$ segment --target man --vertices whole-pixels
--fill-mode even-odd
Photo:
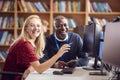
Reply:
[[[59,50],[62,45],[66,43],[70,45],[71,46],[69,52],[66,53],[60,58],[59,59],[53,66],[55,68],[63,68],[64,66],[68,66],[69,63],[74,63],[75,61],[77,67],[78,66],[86,66],[88,63],[88,58],[87,54],[82,52],[82,48],[83,44],[81,37],[77,34],[76,33],[68,32],[68,27],[69,29],[68,22],[68,21],[66,17],[59,15],[61,16],[57,16],[54,20],[54,26],[55,30],[54,34],[50,35],[46,37],[46,46],[44,52],[45,55],[44,56],[42,59],[40,59],[41,62],[45,61],[55,55],[58,50]]]

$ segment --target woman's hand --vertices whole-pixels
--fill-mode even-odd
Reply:
[[[26,72],[24,72],[21,80],[25,80],[25,78],[29,75],[30,71],[28,68],[27,70],[24,71]]]
[[[69,51],[70,49],[70,45],[69,44],[65,44],[63,45],[62,45],[58,52],[59,55],[60,53],[60,57],[65,53]]]
[[[29,68],[24,71],[23,75],[21,80],[25,80],[25,79],[29,74],[29,73],[34,71],[34,69],[31,65]]]

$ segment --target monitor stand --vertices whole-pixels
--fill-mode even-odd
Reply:
[[[94,67],[94,64],[91,68],[91,66],[86,66],[82,68],[85,70],[91,70],[89,71],[94,70],[100,70],[100,66]]]
[[[120,80],[120,71],[116,72],[117,76],[117,80]]]
[[[101,64],[98,64],[98,58],[95,58],[94,63],[92,66],[87,66],[83,67],[83,69],[88,70],[100,70],[101,66]]]
[[[89,70],[93,71],[94,72],[89,72],[89,75],[101,75],[106,76],[108,74],[105,72],[103,72],[103,65],[102,60],[100,61],[101,63],[102,64],[98,65],[98,58],[95,58],[94,63],[95,64],[91,67],[82,67],[84,68],[82,69]],[[99,71],[95,72],[93,70],[97,70]]]
[[[95,75],[106,76],[107,74],[107,72],[103,72],[103,64],[101,60],[101,64],[100,71],[94,72],[89,72],[89,75]]]

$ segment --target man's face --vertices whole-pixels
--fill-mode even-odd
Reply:
[[[58,38],[60,39],[64,39],[66,36],[66,34],[68,30],[68,23],[66,19],[59,19],[58,21],[57,19],[56,26],[56,33]]]

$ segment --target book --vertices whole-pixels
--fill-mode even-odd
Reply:
[[[18,6],[20,11],[23,12],[24,10],[20,1],[17,1]]]
[[[18,21],[18,27],[21,28],[24,22],[24,18],[22,17],[18,17],[17,19],[18,19],[17,23]]]
[[[81,11],[81,4],[80,0],[77,2],[77,10],[78,12]]]
[[[0,0],[0,12],[2,10],[4,1],[2,0]]]
[[[42,12],[41,11],[37,2],[34,2],[34,4],[38,12]]]
[[[9,19],[9,28],[13,28],[14,26],[14,18],[11,16]]]
[[[66,10],[66,1],[60,1],[58,5],[58,10],[61,12],[65,12]]]
[[[7,36],[6,40],[4,44],[7,45],[11,44],[10,41],[12,37],[12,34],[10,32]]]
[[[4,44],[5,41],[7,37],[8,33],[8,31],[3,31],[3,34],[1,38],[0,44]]]
[[[77,3],[78,2],[74,1],[72,3],[73,12],[76,12],[77,10]]]
[[[8,10],[9,11],[14,11],[14,1],[11,0]]]
[[[107,8],[107,10],[108,12],[112,12],[112,10],[109,4],[106,2],[105,4]]]
[[[24,0],[21,0],[21,4],[23,8],[24,12],[28,12],[26,5]]]
[[[12,1],[7,1],[9,0],[5,1],[3,6],[2,11],[8,11],[9,6],[10,8],[10,2]]]
[[[1,40],[3,35],[3,31],[0,31],[0,42]]]
[[[35,12],[30,2],[28,0],[26,3],[26,6],[29,12]]]
[[[97,4],[97,2],[93,2],[91,3],[93,8],[95,12],[98,12],[99,10]]]
[[[98,11],[101,12],[105,12],[103,5],[103,3],[102,2],[98,2],[97,4],[98,8]]]
[[[58,12],[58,2],[59,4],[58,0],[55,0],[53,4],[53,11]]]
[[[69,20],[69,28],[75,28],[77,25],[75,19],[71,18]]]
[[[7,20],[6,24],[5,29],[8,28],[10,28],[10,17],[8,17]]]
[[[2,28],[4,21],[4,17],[1,17],[0,20],[0,28]]]
[[[2,28],[6,28],[7,20],[8,22],[8,17],[4,17],[4,22],[3,20]]]
[[[72,12],[72,1],[68,0],[68,11],[71,12]]]
[[[3,51],[1,51],[1,52],[5,59],[7,58],[7,53]]]
[[[42,12],[46,12],[46,11],[41,2],[37,2],[38,5],[41,11]]]
[[[5,61],[5,58],[3,57],[1,51],[0,53],[0,59],[2,59],[2,61]]]
[[[48,6],[45,2],[41,2],[42,5],[46,11],[49,11],[49,7]]]
[[[34,3],[30,2],[32,3],[30,3],[34,10],[34,12],[38,12],[37,8],[35,7]]]
[[[0,17],[0,29],[1,27],[2,21],[2,17]]]
[[[7,54],[5,52],[1,51],[0,52],[0,57],[1,57],[3,61],[5,61],[7,57]]]
[[[39,12],[46,12],[46,11],[42,4],[40,3],[42,2],[34,2],[35,7],[36,7]]]

